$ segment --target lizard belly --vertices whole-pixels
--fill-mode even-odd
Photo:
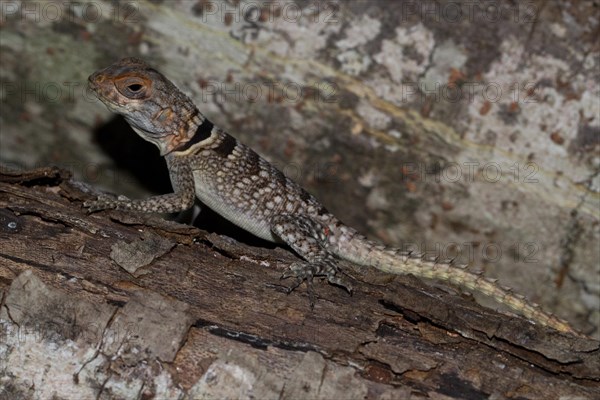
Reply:
[[[199,176],[195,176],[195,189],[196,195],[204,204],[229,221],[260,238],[273,242],[281,242],[273,233],[270,226],[269,219],[265,218],[257,218],[256,213],[250,203],[240,202],[240,199],[226,193],[221,193],[209,183],[202,180]]]

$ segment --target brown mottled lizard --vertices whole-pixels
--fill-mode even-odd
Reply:
[[[313,276],[325,276],[330,283],[351,291],[351,286],[339,271],[337,257],[365,266],[371,266],[391,274],[407,274],[446,281],[481,292],[510,307],[537,323],[565,332],[575,332],[567,323],[529,303],[522,297],[500,287],[492,281],[453,264],[430,260],[418,255],[399,251],[368,240],[354,229],[345,225],[329,212],[310,194],[251,149],[211,123],[197,108],[192,101],[164,76],[141,60],[133,58],[125,58],[106,68],[96,72],[89,77],[89,86],[103,103],[112,111],[122,115],[142,138],[156,145],[167,162],[174,193],[152,197],[142,200],[115,199],[105,195],[84,204],[91,212],[104,209],[133,210],[143,212],[170,213],[192,208],[196,197],[223,217],[255,235],[269,241],[287,244],[304,259],[291,265],[283,277],[294,277],[295,281],[289,290],[293,290],[306,280],[313,304],[312,280]]]

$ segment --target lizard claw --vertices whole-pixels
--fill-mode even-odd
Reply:
[[[297,262],[299,263],[294,263],[281,275],[280,279],[295,278],[294,282],[291,286],[287,288],[287,292],[290,293],[296,289],[297,287],[301,285],[303,281],[312,282],[313,272],[310,264],[303,262]]]
[[[353,294],[353,290],[352,286],[347,279],[340,277],[342,276],[332,275],[327,275],[327,278],[329,283],[340,287],[344,289],[351,295]]]
[[[291,286],[287,287],[286,291],[288,294],[292,292],[305,281],[306,281],[311,310],[313,309],[316,302],[316,295],[313,284],[313,278],[316,267],[306,262],[298,262],[290,265],[289,269],[282,274],[280,279],[295,278],[295,279]]]

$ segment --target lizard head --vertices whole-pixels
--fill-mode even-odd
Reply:
[[[135,58],[125,58],[103,69],[94,72],[88,79],[88,86],[102,102],[106,105],[108,109],[123,116],[132,127],[142,138],[155,144],[160,150],[162,155],[169,153],[189,139],[191,128],[191,120],[198,112],[193,102],[162,74],[151,67],[143,61]]]

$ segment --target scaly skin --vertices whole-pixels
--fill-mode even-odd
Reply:
[[[91,211],[106,209],[133,210],[143,212],[178,212],[192,207],[195,197],[227,219],[257,236],[270,241],[286,243],[305,260],[292,265],[283,277],[295,277],[291,290],[307,280],[312,305],[314,296],[311,283],[314,276],[325,276],[329,282],[351,291],[351,286],[339,269],[337,263],[337,257],[365,266],[371,266],[391,274],[412,274],[419,277],[438,279],[479,291],[510,307],[535,322],[563,332],[576,333],[567,323],[529,303],[523,298],[499,287],[494,282],[454,265],[425,259],[421,255],[403,253],[368,240],[353,229],[343,224],[323,207],[314,197],[249,148],[215,126],[199,112],[193,102],[164,76],[139,59],[126,58],[89,76],[89,86],[109,109],[123,116],[142,138],[155,144],[167,161],[174,193],[141,200],[114,199],[104,196],[84,204]]]

